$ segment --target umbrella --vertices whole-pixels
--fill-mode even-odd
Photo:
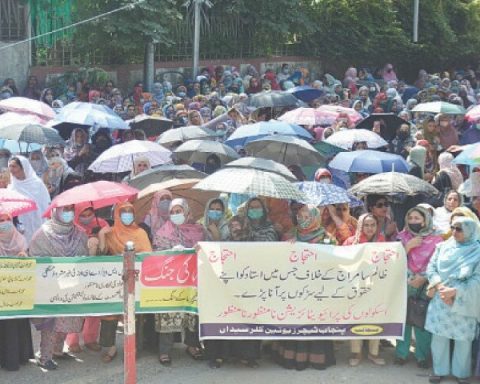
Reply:
[[[38,209],[36,202],[20,193],[9,189],[0,189],[0,205],[1,209],[5,211],[13,217],[33,211]]]
[[[12,140],[8,140],[0,139],[0,148],[4,149],[8,149],[11,153],[15,154],[16,153],[23,153],[25,154],[35,150],[41,149],[43,145],[32,143],[25,143],[19,142]]]
[[[253,107],[260,108],[272,108],[283,107],[296,106],[298,101],[296,97],[290,93],[285,92],[281,91],[266,91],[250,95],[249,105]]]
[[[154,183],[158,183],[172,179],[202,179],[208,175],[188,165],[172,165],[168,164],[155,167],[148,170],[144,171],[137,175],[129,181],[129,185],[141,190]]]
[[[305,195],[296,188],[296,186],[285,178],[275,173],[253,169],[229,168],[223,168],[202,180],[193,189],[220,191],[221,192],[236,193],[257,196],[269,197],[281,199],[291,199],[299,201],[305,200]]]
[[[62,193],[55,197],[47,209],[44,216],[48,216],[51,210],[57,207],[72,205],[83,207],[90,207],[96,209],[124,202],[133,199],[139,191],[137,189],[125,184],[106,181],[98,181],[77,186]]]
[[[286,91],[289,93],[293,94],[296,98],[308,103],[324,95],[325,93],[324,91],[319,89],[308,86],[296,86]]]
[[[38,116],[25,113],[17,112],[6,112],[1,114],[0,123],[0,129],[15,124],[20,124],[20,123],[24,124],[29,123],[33,124],[42,123],[42,119]]]
[[[0,138],[24,142],[25,143],[48,144],[52,145],[55,144],[60,144],[65,145],[65,141],[62,139],[57,130],[43,126],[43,125],[32,123],[18,123],[0,128]]]
[[[271,172],[279,175],[291,181],[297,181],[297,179],[291,171],[284,165],[279,163],[272,160],[258,158],[252,157],[246,157],[233,161],[229,163],[224,167],[229,168],[241,168],[254,169]]]
[[[472,166],[479,165],[480,163],[480,143],[471,144],[463,146],[463,150],[453,161],[454,164],[460,164]]]
[[[347,203],[353,207],[362,205],[361,201],[357,199],[346,190],[334,184],[320,183],[312,181],[296,183],[297,187],[306,195],[306,200],[300,201],[307,204],[312,204],[316,206],[323,206],[335,204]]]
[[[278,116],[278,120],[281,121],[292,124],[305,125],[303,126],[323,125],[324,121],[320,112],[313,108],[297,108],[290,111],[288,111],[279,117]]]
[[[151,166],[164,164],[170,162],[171,152],[167,149],[156,143],[148,141],[134,140],[122,144],[114,145],[105,151],[90,165],[89,170],[99,173],[119,173],[132,170],[134,165],[133,162],[136,157],[142,156],[148,158]]]
[[[464,119],[470,122],[476,122],[480,121],[480,105],[478,105],[468,110],[468,111],[465,115]]]
[[[324,141],[326,142],[345,149],[352,149],[354,143],[363,142],[367,143],[368,148],[381,148],[389,144],[380,136],[374,132],[363,129],[346,129],[348,130],[339,131],[330,136]]]
[[[320,166],[325,164],[325,160],[317,150],[305,140],[299,139],[293,136],[275,135],[264,137],[248,143],[245,148],[246,151],[253,156],[261,158],[273,160],[288,166],[293,164],[301,166],[314,165]]]
[[[321,155],[327,159],[333,158],[335,155],[339,153],[348,151],[348,150],[323,141],[319,141],[321,142],[314,143],[313,146]]]
[[[288,123],[274,120],[271,120],[267,122],[259,122],[254,124],[241,126],[224,142],[233,148],[236,146],[245,146],[246,143],[269,135],[276,134],[294,136],[311,140],[312,136],[308,131],[298,125]]]
[[[159,116],[151,116],[143,114],[142,115],[138,115],[133,119],[125,121],[129,125],[131,129],[140,129],[144,131],[147,137],[154,137],[158,136],[162,133],[173,127],[173,121],[163,117]]]
[[[368,177],[352,187],[348,192],[361,196],[361,195],[376,194],[386,195],[403,194],[409,195],[424,194],[429,195],[438,194],[438,190],[430,184],[419,178],[408,174],[393,172],[387,172],[374,175]]]
[[[0,101],[0,110],[7,111],[15,112],[25,114],[32,114],[37,116],[44,120],[49,120],[53,119],[56,115],[53,109],[47,104],[41,101],[33,100],[28,98],[22,97],[12,97]]]
[[[330,125],[336,121],[340,114],[345,114],[347,117],[351,125],[355,124],[363,118],[361,114],[356,111],[352,108],[348,108],[335,105],[322,105],[315,110],[318,112],[323,125]]]
[[[437,114],[437,113],[457,115],[464,115],[467,111],[461,106],[454,104],[442,101],[435,101],[433,102],[421,103],[416,106],[412,109],[412,112],[420,112],[433,113]]]
[[[137,219],[140,223],[151,209],[151,203],[155,193],[161,190],[169,190],[172,194],[174,198],[183,198],[187,200],[194,220],[196,221],[203,217],[205,211],[205,207],[208,201],[213,198],[218,197],[219,193],[217,192],[205,192],[192,189],[200,179],[172,179],[170,180],[153,184],[144,189],[139,192],[138,197],[134,204]]]
[[[329,163],[329,167],[337,169],[345,172],[360,173],[366,173],[375,174],[385,172],[394,171],[402,173],[408,173],[410,167],[403,157],[399,155],[393,154],[370,150],[358,150],[360,151],[348,152],[344,152],[337,154],[333,160]]]
[[[210,129],[198,126],[186,126],[188,127],[183,127],[171,129],[161,134],[158,139],[157,142],[162,145],[169,147],[179,142],[184,142],[189,140],[198,139],[210,139],[218,136],[216,133]]]
[[[191,140],[181,144],[176,150],[172,151],[176,158],[184,161],[190,164],[197,163],[206,163],[207,157],[213,154],[217,155],[220,158],[221,164],[225,164],[240,157],[231,147],[219,142],[207,140]]]
[[[404,120],[396,115],[392,113],[374,113],[357,123],[356,128],[372,130],[374,121],[382,121],[380,136],[389,142],[395,138],[397,130],[402,124],[406,124],[410,125],[410,123]]]
[[[59,123],[67,123],[77,125],[99,128],[122,129],[129,129],[128,124],[123,120],[112,110],[104,105],[81,102],[72,102],[61,109],[59,114],[55,117],[55,121],[52,125],[55,129]]]

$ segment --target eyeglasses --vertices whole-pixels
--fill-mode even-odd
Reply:
[[[453,224],[450,228],[452,232],[455,231],[459,232],[463,232],[463,228],[458,226],[453,226]]]
[[[374,205],[377,208],[390,207],[390,203],[389,202],[385,202],[383,203],[378,203]]]

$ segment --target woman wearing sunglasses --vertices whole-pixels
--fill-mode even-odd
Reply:
[[[390,204],[386,197],[382,195],[373,194],[367,196],[367,207],[368,211],[374,215],[378,221],[379,226],[378,230],[381,235],[383,235],[386,241],[395,241],[398,232],[396,224],[393,219],[392,214],[390,208]]]

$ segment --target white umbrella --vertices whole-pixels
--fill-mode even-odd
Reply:
[[[284,165],[279,163],[272,160],[265,159],[252,157],[244,157],[229,163],[224,167],[229,168],[240,168],[253,169],[270,172],[277,174],[291,181],[297,181],[297,179],[293,173]]]
[[[134,165],[133,162],[135,158],[143,156],[148,158],[151,166],[159,165],[169,163],[171,160],[171,152],[167,149],[156,143],[148,141],[133,140],[122,144],[115,145],[105,151],[90,165],[89,170],[99,173],[119,173],[132,170]]]
[[[335,133],[326,139],[325,142],[336,146],[341,148],[351,150],[354,143],[362,142],[366,142],[369,149],[379,148],[388,145],[388,142],[384,140],[381,136],[377,134],[372,131],[364,129],[347,129]]]
[[[169,147],[174,144],[180,142],[185,142],[189,140],[200,139],[206,139],[213,138],[218,136],[215,132],[207,128],[199,126],[189,126],[185,127],[182,127],[171,129],[161,134],[157,142],[162,145]]]
[[[196,163],[205,163],[209,155],[214,154],[218,156],[222,165],[239,158],[239,155],[230,147],[219,142],[207,140],[191,140],[182,144],[173,152],[176,158],[183,160],[189,164]]]

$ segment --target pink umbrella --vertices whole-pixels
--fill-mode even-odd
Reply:
[[[476,122],[480,121],[480,105],[477,105],[469,110],[465,115],[464,117],[467,121],[472,122]]]
[[[324,124],[324,120],[322,117],[322,113],[313,108],[305,108],[297,108],[293,110],[287,112],[278,118],[278,120],[292,124],[307,126],[320,125]],[[330,122],[325,124],[331,124]]]
[[[49,120],[53,119],[56,115],[54,111],[50,106],[43,102],[22,97],[13,97],[0,101],[0,109],[6,111],[31,114],[38,116],[43,119]]]
[[[35,124],[42,123],[44,119],[40,118],[39,116],[25,113],[13,112],[6,112],[1,114],[0,123],[0,129],[6,127],[20,123],[25,124]]]
[[[13,217],[33,211],[37,210],[37,205],[35,201],[29,198],[18,192],[8,189],[0,189],[0,211],[5,211]]]
[[[85,207],[85,208],[90,207],[96,209],[124,202],[133,199],[139,191],[129,185],[106,181],[99,181],[78,186],[64,192],[54,198],[54,199],[44,214],[44,217],[49,217],[52,209],[59,207],[71,205],[75,205],[80,208]]]
[[[349,121],[350,125],[355,125],[359,121],[363,119],[362,115],[356,111],[352,108],[347,108],[335,105],[322,105],[315,110],[319,113],[322,119],[327,123],[324,124],[331,124],[335,122],[340,114],[345,114]]]

